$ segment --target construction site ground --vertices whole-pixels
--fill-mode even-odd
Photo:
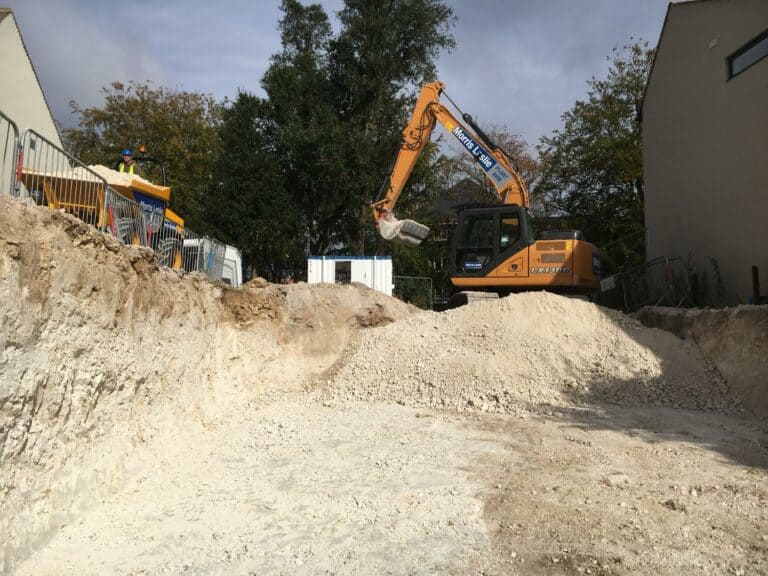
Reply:
[[[591,303],[544,293],[521,294],[440,313],[425,312],[359,285],[273,285],[257,279],[236,290],[157,266],[147,249],[124,246],[67,215],[1,198],[0,207],[0,573],[17,575],[104,574],[380,574],[591,575],[768,574],[768,312],[762,307],[690,312],[683,318],[667,311],[647,312],[643,322],[667,326],[665,331]]]

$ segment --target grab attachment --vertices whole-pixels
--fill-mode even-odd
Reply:
[[[406,245],[415,246],[419,245],[426,237],[430,231],[429,227],[408,219],[398,221],[391,212],[377,220],[377,226],[380,234],[385,240],[399,242]]]

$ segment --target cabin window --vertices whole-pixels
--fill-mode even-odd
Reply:
[[[502,215],[500,227],[499,246],[499,252],[502,252],[517,242],[520,236],[520,223],[518,215]]]
[[[346,284],[351,282],[351,261],[336,261],[335,264],[335,283],[340,284]]]
[[[467,216],[463,221],[456,252],[456,265],[458,269],[468,271],[482,270],[493,258],[494,252],[494,215],[483,214]]]

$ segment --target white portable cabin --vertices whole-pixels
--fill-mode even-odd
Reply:
[[[221,280],[226,283],[238,289],[242,284],[242,256],[240,250],[230,245],[226,245],[222,274]]]
[[[391,256],[372,256],[368,257],[354,256],[309,256],[308,261],[307,283],[319,283],[323,282],[341,284],[353,282],[360,283],[391,296],[393,291],[393,273]]]

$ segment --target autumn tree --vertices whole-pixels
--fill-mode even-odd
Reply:
[[[563,128],[542,139],[539,148],[542,165],[542,176],[536,189],[550,216],[561,219],[566,226],[581,228],[588,239],[600,247],[605,271],[610,272],[644,262],[642,134],[638,116],[653,54],[646,44],[635,43],[613,53],[609,70],[605,79],[592,78],[588,83],[589,89],[586,100],[576,102],[573,108],[563,115]]]
[[[70,106],[78,118],[78,127],[65,129],[62,134],[65,148],[86,164],[102,164],[113,168],[123,148],[132,148],[136,156],[139,145],[145,145],[148,156],[158,159],[165,167],[168,183],[172,188],[171,207],[184,218],[189,226],[199,229],[205,225],[202,213],[202,203],[211,185],[211,166],[220,149],[218,131],[221,115],[221,107],[212,96],[194,92],[176,91],[164,87],[154,88],[149,84],[132,82],[126,84],[115,82],[103,89],[104,106],[83,108],[73,101]],[[147,164],[147,177],[158,184],[163,183],[158,164]]]

